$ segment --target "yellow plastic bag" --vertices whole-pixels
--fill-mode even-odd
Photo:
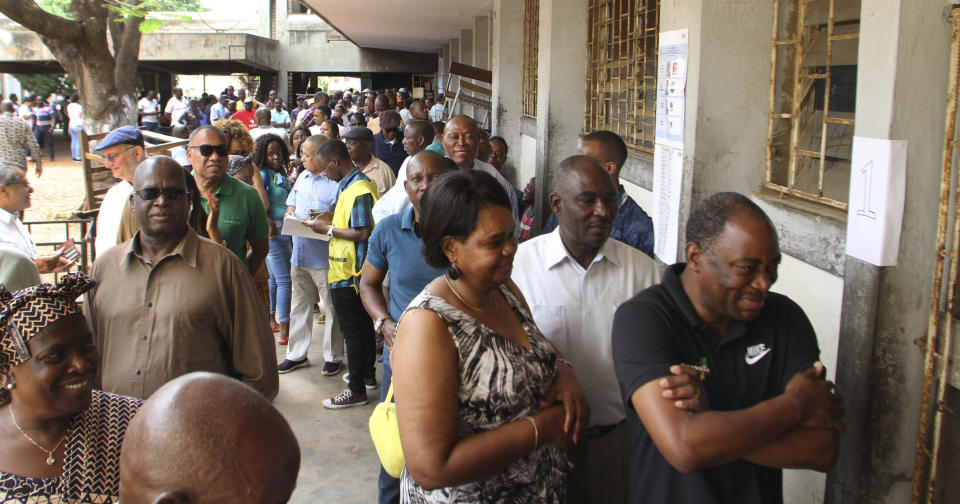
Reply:
[[[396,413],[396,405],[392,402],[393,392],[392,382],[384,401],[376,406],[369,420],[369,427],[371,436],[382,465],[388,474],[395,478],[400,477],[404,463],[404,457],[401,444]]]

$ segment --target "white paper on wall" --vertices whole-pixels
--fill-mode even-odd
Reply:
[[[685,85],[687,74],[688,44],[688,29],[681,29],[659,33],[658,58],[657,103],[654,158],[653,205],[652,217],[655,230],[655,255],[666,264],[674,264],[677,258],[680,207],[682,195],[684,144],[683,130],[685,109]]]
[[[860,137],[854,137],[853,144],[848,212],[846,254],[878,266],[895,266],[897,262],[905,198],[907,142],[902,140],[891,140]]]

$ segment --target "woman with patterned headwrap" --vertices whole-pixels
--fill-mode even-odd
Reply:
[[[119,460],[121,443],[128,424],[141,404],[140,400],[93,390],[100,358],[89,330],[75,299],[94,285],[84,274],[65,275],[57,285],[44,284],[11,293],[0,286],[0,453],[0,503],[17,502],[49,502],[92,503],[113,502],[119,494]]]

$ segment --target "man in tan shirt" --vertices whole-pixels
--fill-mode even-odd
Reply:
[[[396,176],[389,166],[383,161],[373,156],[371,150],[374,137],[370,130],[364,127],[353,127],[341,137],[346,146],[352,162],[357,167],[377,185],[379,195],[385,194],[394,184],[396,180]]]
[[[259,309],[260,303],[249,271],[231,251],[195,234],[187,225],[190,210],[184,171],[171,157],[157,156],[142,163],[136,170],[132,203],[140,229],[133,239],[109,250],[97,259],[91,275],[99,284],[86,295],[85,311],[102,357],[100,372],[102,390],[145,399],[168,381],[186,373],[201,371],[220,373],[245,382],[269,399],[275,398],[278,390],[277,367],[273,339],[265,312]]]

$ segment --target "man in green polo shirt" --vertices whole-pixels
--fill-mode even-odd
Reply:
[[[253,274],[262,265],[268,250],[268,226],[266,212],[256,190],[250,186],[226,174],[229,143],[223,131],[214,126],[202,126],[191,134],[187,154],[193,168],[193,174],[202,197],[203,208],[209,215],[212,207],[214,215],[218,214],[216,222],[223,244],[243,261]],[[249,252],[245,247],[246,242],[250,244]],[[215,241],[219,241],[216,236],[210,236]]]

